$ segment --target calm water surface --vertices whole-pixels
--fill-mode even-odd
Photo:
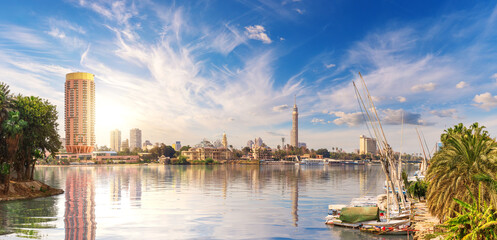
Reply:
[[[37,167],[35,178],[55,187],[64,189],[65,194],[44,198],[0,203],[0,239],[21,239],[28,238],[51,239],[406,239],[406,237],[380,237],[363,233],[356,230],[324,225],[328,204],[349,203],[352,198],[367,195],[375,195],[383,193],[384,176],[380,165],[297,166],[289,165],[263,165],[259,166],[229,165],[209,166],[115,165],[102,166]],[[418,168],[414,165],[408,165],[407,170],[410,175]]]

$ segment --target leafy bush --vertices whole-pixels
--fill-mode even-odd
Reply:
[[[213,164],[214,162],[215,161],[211,158],[207,158],[205,161],[206,164]]]
[[[418,181],[412,182],[409,184],[408,191],[411,196],[416,197],[417,197],[420,201],[421,197],[426,198],[427,188],[428,190],[429,183],[423,180],[419,180],[418,178]]]
[[[179,156],[177,162],[176,160],[174,164],[179,165],[184,165],[188,164],[187,158],[184,156]]]
[[[448,231],[447,235],[448,239],[497,239],[497,212],[491,204],[489,204],[484,200],[482,190],[482,185],[480,182],[479,186],[478,199],[476,199],[470,190],[471,202],[467,202],[456,199],[453,200],[461,207],[461,210],[456,212],[456,217],[451,218],[444,223],[443,227],[447,229]]]

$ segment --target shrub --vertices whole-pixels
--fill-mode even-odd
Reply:
[[[207,158],[205,161],[206,164],[210,164],[214,163],[214,160],[211,158]]]

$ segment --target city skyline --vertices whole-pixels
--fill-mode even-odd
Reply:
[[[422,130],[429,146],[435,146],[443,130],[460,122],[468,125],[476,121],[486,126],[492,137],[497,135],[496,109],[497,105],[497,48],[494,40],[497,35],[497,5],[491,1],[455,3],[449,1],[396,3],[382,1],[374,3],[368,1],[331,3],[326,1],[268,1],[259,2],[233,1],[187,1],[171,4],[150,1],[144,2],[120,1],[65,1],[45,3],[37,1],[6,2],[0,11],[0,48],[2,81],[10,85],[12,91],[45,98],[57,106],[59,114],[59,134],[64,138],[64,75],[73,72],[87,72],[95,74],[96,144],[109,146],[109,130],[140,128],[143,133],[142,139],[171,144],[179,140],[185,145],[193,145],[204,138],[221,140],[223,131],[230,135],[230,144],[238,148],[255,136],[262,137],[271,148],[281,144],[281,137],[291,140],[293,96],[297,95],[299,102],[299,140],[312,149],[339,147],[349,152],[358,149],[357,139],[361,134],[371,138],[360,112],[351,82],[358,79],[358,71],[363,74],[383,122],[386,135],[394,150],[399,152],[404,141],[403,152],[421,152],[414,127]],[[402,115],[405,119],[403,142],[400,135]]]

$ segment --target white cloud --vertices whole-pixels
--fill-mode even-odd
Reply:
[[[249,39],[259,40],[266,44],[270,44],[272,41],[268,36],[264,27],[260,25],[255,25],[253,26],[249,26],[245,27],[246,31],[245,32]]]
[[[465,88],[469,86],[469,84],[463,81],[460,81],[456,86],[456,88],[460,89]]]
[[[286,39],[282,37],[278,38],[281,40],[279,41],[284,41]]]
[[[51,31],[50,31],[47,33],[53,37],[61,39],[64,39],[66,37],[65,33],[57,28],[52,28]]]
[[[339,118],[332,121],[337,125],[341,125],[345,124],[348,126],[356,126],[364,123],[364,117],[362,113],[360,112],[350,113],[346,113],[338,111],[336,112],[330,112],[330,115],[334,115]]]
[[[475,96],[473,100],[476,104],[473,105],[483,109],[484,109],[488,111],[493,108],[497,107],[497,96],[493,96],[488,92],[487,92]]]
[[[372,100],[376,103],[383,101],[385,98],[386,97],[380,96],[371,96]]]
[[[399,96],[395,99],[397,99],[397,101],[401,103],[406,102],[406,98],[402,96]]]
[[[446,109],[444,110],[434,110],[430,111],[430,113],[436,116],[443,118],[451,117],[452,118],[457,118],[456,114],[457,112],[457,110],[455,109]]]
[[[325,64],[325,67],[328,69],[332,68],[336,66],[336,64]]]
[[[411,87],[411,90],[415,92],[424,91],[432,91],[434,90],[436,85],[434,83],[430,82],[431,83],[421,84],[415,85]]]
[[[326,124],[326,121],[323,119],[317,118],[313,118],[311,121],[311,123],[315,124],[319,123],[324,124]]]
[[[275,112],[283,112],[285,110],[289,109],[289,106],[286,104],[283,105],[275,106],[271,109]]]
[[[496,73],[492,75],[491,78],[496,79],[497,81],[497,73]]]
[[[296,8],[295,11],[300,14],[302,15],[304,12],[302,9]]]

